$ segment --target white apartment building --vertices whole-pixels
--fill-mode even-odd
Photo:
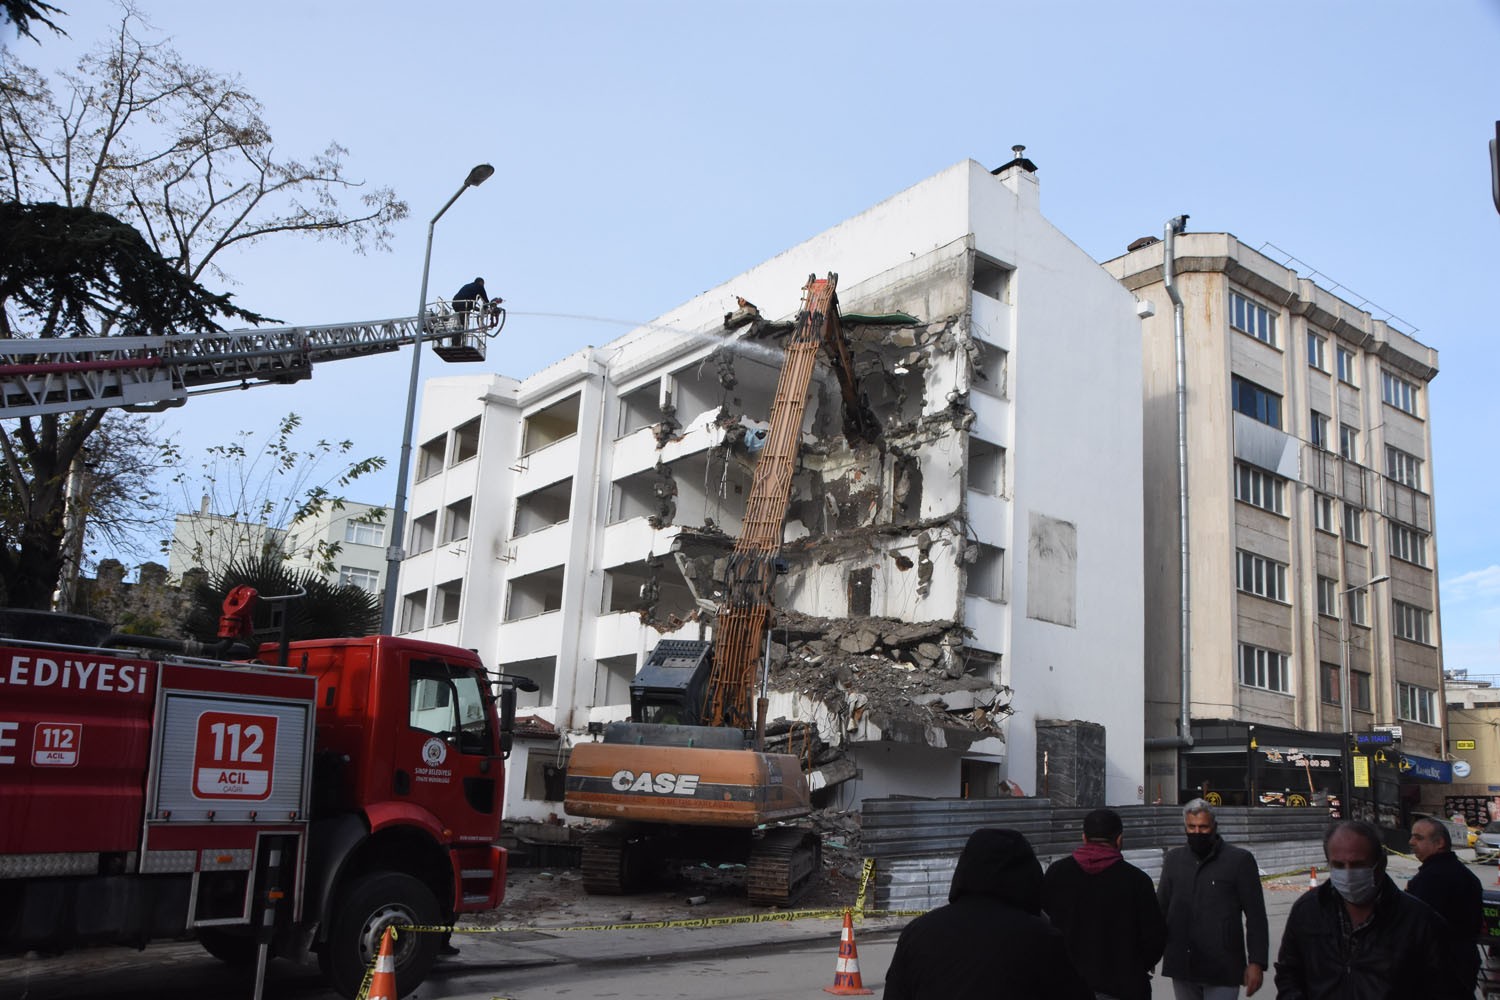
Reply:
[[[1345,733],[1400,727],[1402,756],[1445,760],[1429,385],[1437,372],[1438,352],[1324,287],[1226,233],[1185,233],[1175,238],[1175,280],[1183,306],[1189,584],[1183,601],[1179,511],[1179,461],[1173,305],[1163,283],[1165,241],[1144,238],[1104,267],[1156,309],[1145,325],[1146,727],[1151,791],[1167,800],[1208,792],[1231,804],[1302,804],[1306,794],[1337,790],[1343,780]],[[1397,824],[1394,773],[1373,817]],[[1190,640],[1184,709],[1181,640],[1184,606]]]
[[[834,272],[859,387],[881,426],[879,441],[850,443],[841,432],[839,387],[822,364],[813,378],[786,531],[770,666],[771,717],[814,725],[821,740],[853,757],[824,801],[853,809],[865,796],[1029,794],[1101,804],[1143,799],[1141,331],[1136,299],[1041,215],[1035,166],[1020,158],[994,172],[967,160],[776,256],[614,342],[576,353],[521,381],[498,375],[436,378],[424,386],[397,631],[477,649],[487,662],[541,682],[528,711],[555,725],[563,737],[539,762],[519,763],[507,794],[507,815],[540,818],[561,808],[524,797],[596,723],[627,717],[629,681],[660,638],[712,635],[712,607],[741,517],[782,356],[775,322],[795,316],[808,275]],[[740,297],[757,304],[760,318],[744,327],[728,321]]]
[[[176,580],[195,565],[216,574],[234,559],[254,557],[262,552],[284,552],[287,567],[296,570],[310,569],[325,573],[333,583],[358,586],[374,595],[382,595],[386,568],[386,527],[383,518],[370,514],[385,508],[346,499],[338,510],[326,507],[318,513],[285,529],[210,513],[207,502],[198,512],[176,515],[167,571]],[[324,554],[336,546],[331,573],[324,570]]]

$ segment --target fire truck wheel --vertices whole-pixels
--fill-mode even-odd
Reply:
[[[211,956],[233,967],[247,967],[253,964],[257,957],[258,944],[253,934],[245,933],[238,933],[215,927],[202,927],[196,931],[198,941]]]
[[[380,872],[359,877],[336,902],[327,940],[319,954],[320,965],[330,985],[343,997],[355,997],[379,950],[381,936],[386,926],[397,926],[398,936],[393,945],[398,995],[407,996],[424,980],[436,959],[440,935],[430,932],[400,932],[401,925],[434,926],[440,922],[440,908],[432,891],[421,881],[407,874]]]

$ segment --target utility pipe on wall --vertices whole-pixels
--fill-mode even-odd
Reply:
[[[1187,431],[1186,360],[1183,300],[1176,286],[1175,273],[1175,236],[1185,231],[1188,215],[1184,214],[1168,220],[1164,228],[1163,284],[1173,304],[1174,342],[1175,351],[1178,472],[1179,485],[1178,502],[1180,576],[1179,631],[1180,653],[1180,682],[1178,731],[1175,737],[1146,739],[1147,749],[1191,746],[1190,710],[1191,682],[1190,624],[1191,618],[1189,508]]]

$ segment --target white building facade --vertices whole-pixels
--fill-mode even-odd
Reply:
[[[967,160],[767,261],[611,344],[577,353],[520,382],[500,375],[437,378],[425,383],[396,630],[478,650],[487,663],[541,682],[530,711],[558,727],[563,739],[544,764],[553,769],[591,724],[627,717],[629,681],[660,638],[712,636],[714,602],[745,502],[782,355],[774,321],[795,316],[808,275],[834,273],[860,388],[882,431],[874,443],[844,438],[838,387],[823,365],[813,377],[787,525],[771,650],[771,717],[815,728],[820,742],[853,758],[826,801],[849,809],[877,795],[1043,794],[1095,804],[1142,801],[1143,665],[1141,330],[1134,297],[1041,216],[1035,167],[1019,159],[994,172]],[[525,801],[522,790],[543,783],[517,779],[506,792],[512,818],[560,813],[560,804]],[[755,302],[762,321],[730,329],[738,297]]]

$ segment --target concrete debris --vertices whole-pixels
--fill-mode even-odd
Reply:
[[[815,379],[792,484],[781,556],[789,568],[778,592],[802,594],[795,607],[818,607],[818,615],[776,608],[771,641],[771,686],[823,705],[840,723],[839,743],[873,725],[880,737],[954,748],[1001,733],[1010,698],[996,655],[968,646],[973,636],[963,621],[965,573],[973,571],[960,437],[975,421],[967,387],[995,385],[1004,372],[981,369],[982,353],[968,333],[963,313],[926,321],[894,310],[927,301],[921,289],[882,292],[879,315],[846,314],[844,329],[864,409],[873,414],[881,432],[873,443],[845,436],[846,404],[832,378]],[[738,372],[735,363],[753,355],[734,350],[735,340],[772,340],[792,332],[792,322],[771,323],[741,297],[722,325],[726,344],[699,364],[691,392],[718,394],[721,404],[709,419],[718,437],[690,473],[661,460],[656,466],[654,528],[675,527],[671,560],[649,558],[640,620],[666,634],[704,616],[726,598],[728,569],[739,512],[761,454],[773,393],[766,380],[767,361]],[[776,744],[799,756],[824,790],[854,775],[841,746],[830,746],[805,722],[775,732]],[[932,597],[934,586],[943,588],[935,604],[957,620],[912,622],[880,612],[907,613]],[[668,402],[655,429],[658,450],[703,425],[684,430]]]

